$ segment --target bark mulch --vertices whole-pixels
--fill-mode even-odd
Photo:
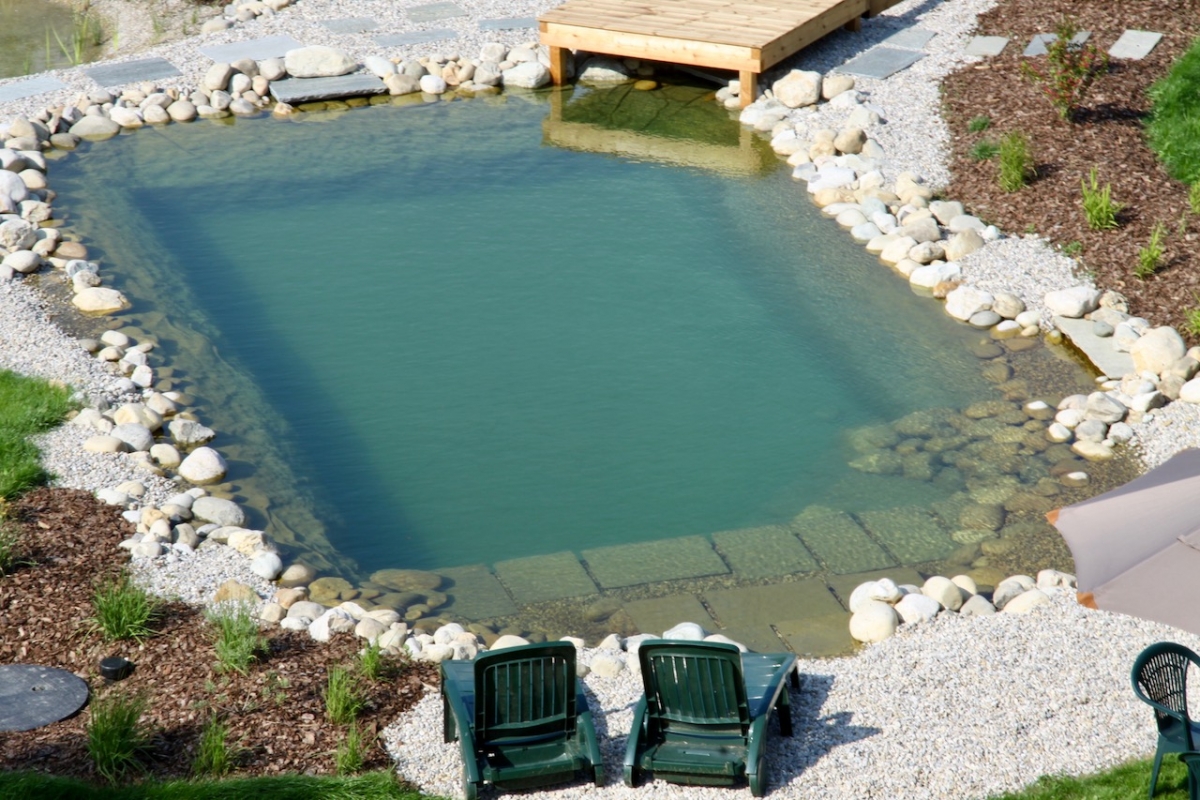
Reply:
[[[323,693],[329,666],[356,664],[360,640],[342,635],[325,645],[314,642],[305,634],[274,629],[266,632],[271,646],[246,675],[218,673],[211,628],[198,609],[179,603],[166,603],[155,635],[142,642],[106,642],[87,625],[95,582],[118,573],[128,558],[115,546],[132,531],[116,509],[101,504],[85,491],[40,488],[14,504],[11,514],[20,522],[23,565],[0,578],[0,663],[31,663],[68,669],[88,681],[94,697],[109,690],[143,693],[150,701],[144,721],[153,733],[152,748],[144,761],[148,774],[161,778],[189,776],[201,729],[210,715],[219,714],[231,730],[230,742],[240,747],[235,773],[242,775],[289,773],[329,774],[335,771],[333,755],[346,730],[325,719]],[[74,717],[30,732],[0,733],[0,761],[7,770],[28,769],[86,778],[96,778],[85,748],[88,708]],[[388,768],[391,761],[374,735],[415,703],[437,678],[431,665],[395,664],[388,678],[365,686],[368,702],[359,719],[364,731],[366,769]],[[123,655],[137,665],[131,677],[110,687],[98,676],[98,660],[109,655]]]
[[[1200,32],[1200,5],[1193,0],[1003,0],[979,18],[979,34],[1011,37],[1005,53],[949,75],[943,84],[944,112],[952,135],[952,180],[946,195],[962,202],[974,213],[1011,234],[1036,232],[1062,247],[1080,242],[1081,272],[1091,273],[1100,287],[1118,290],[1129,298],[1132,312],[1158,324],[1183,325],[1183,311],[1200,305],[1200,259],[1195,252],[1200,238],[1200,221],[1188,214],[1187,187],[1170,178],[1146,143],[1143,123],[1151,107],[1146,90],[1163,76]],[[1091,41],[1105,52],[1127,28],[1160,32],[1165,35],[1150,56],[1141,61],[1112,61],[1108,72],[1098,78],[1072,122],[1060,119],[1039,87],[1020,75],[1021,52],[1034,34],[1052,32],[1064,16],[1075,21],[1078,29],[1092,31]],[[1008,194],[998,187],[998,158],[980,162],[969,157],[969,150],[980,140],[996,141],[1010,131],[1023,131],[1030,141],[1038,176],[1022,190]],[[1125,205],[1117,230],[1090,231],[1082,210],[1080,181],[1095,167],[1101,184],[1111,183],[1113,199]],[[1167,229],[1162,269],[1144,281],[1135,277],[1132,271],[1157,222]],[[971,119],[985,115],[991,118],[991,128],[977,134],[967,130]],[[1033,61],[1043,66],[1045,56]]]

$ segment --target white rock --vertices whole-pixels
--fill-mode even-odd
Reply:
[[[605,651],[595,655],[589,665],[592,673],[603,678],[611,678],[615,677],[623,671],[625,666],[624,660],[612,651]]]
[[[1076,579],[1074,575],[1056,570],[1052,569],[1045,569],[1038,572],[1036,579],[1036,587],[1040,589],[1053,588],[1075,588],[1076,584]]]
[[[1036,583],[1033,578],[1023,575],[1016,575],[1003,580],[995,587],[992,600],[997,609],[1003,610],[1007,603],[1015,597],[1036,587]]]
[[[586,61],[577,79],[584,82],[610,83],[628,81],[631,76],[629,71],[623,62],[617,59],[605,56],[593,56]]]
[[[208,496],[193,499],[190,508],[194,517],[203,522],[213,523],[223,527],[242,527],[245,523],[245,515],[241,507],[233,501],[227,499]]]
[[[975,580],[969,576],[960,574],[949,579],[964,592],[968,596],[977,594],[978,590]]]
[[[463,633],[465,629],[459,623],[449,623],[438,628],[433,634],[435,643],[442,644],[450,644],[458,636]]]
[[[719,634],[711,634],[705,637],[704,641],[717,643],[728,644],[735,646],[739,649],[740,652],[749,652],[748,648],[744,645],[726,636]]]
[[[1002,610],[1006,613],[1024,614],[1028,613],[1038,606],[1051,602],[1049,596],[1039,589],[1034,588],[1026,591],[1009,600],[1004,606]]]
[[[958,260],[982,248],[984,244],[982,237],[974,230],[969,229],[953,234],[944,246],[945,253],[947,260]]]
[[[531,89],[538,89],[550,83],[550,71],[538,61],[528,61],[503,71],[502,79],[504,86]]]
[[[72,297],[72,303],[82,312],[101,315],[115,313],[130,307],[130,303],[119,290],[102,287],[91,287],[79,292]]]
[[[287,614],[288,618],[304,620],[305,627],[314,620],[323,615],[327,611],[326,607],[318,603],[304,600],[294,602],[288,609]]]
[[[962,285],[948,293],[945,300],[945,309],[947,314],[961,321],[965,321],[971,318],[975,313],[991,309],[994,299],[991,293],[970,286]]]
[[[1086,286],[1077,286],[1066,289],[1051,291],[1044,296],[1044,303],[1053,314],[1070,318],[1078,318],[1097,309],[1101,294],[1100,290]]]
[[[250,563],[250,570],[265,580],[272,581],[279,577],[283,570],[283,565],[281,559],[277,554],[268,552],[263,552],[253,558]]]
[[[358,66],[357,62],[346,53],[328,46],[315,45],[287,51],[284,57],[284,63],[287,74],[297,78],[332,77],[352,73]]]
[[[785,76],[774,83],[772,89],[775,99],[789,108],[795,108],[814,105],[820,100],[823,76],[819,72],[811,71],[792,70]]]
[[[520,636],[510,635],[502,635],[490,647],[491,651],[519,646],[529,644],[529,641]]]
[[[327,609],[308,626],[309,635],[315,640],[321,642],[327,642],[335,633],[345,631],[345,624],[338,625],[337,620],[343,620],[349,624],[349,629],[353,631],[354,623],[348,614],[337,609]],[[291,616],[291,608],[288,615]]]
[[[1185,402],[1195,404],[1200,404],[1200,376],[1184,383],[1180,390],[1179,399]]]
[[[623,646],[621,638],[616,634],[608,634],[597,646],[598,649],[605,650],[622,650]]]
[[[921,590],[923,595],[934,600],[948,610],[957,611],[964,601],[963,593],[960,587],[947,578],[940,576],[933,576],[926,580]]]
[[[926,595],[913,593],[905,595],[895,606],[895,610],[904,624],[911,624],[932,621],[943,608],[938,601]]]
[[[365,617],[356,623],[354,632],[357,637],[365,639],[371,642],[375,642],[388,631],[388,627],[377,620],[367,617]]]
[[[959,615],[963,617],[994,615],[997,611],[994,605],[981,595],[975,594],[970,597],[963,605],[959,611]]]
[[[223,479],[227,471],[227,466],[224,460],[216,450],[208,447],[199,447],[187,456],[180,465],[178,471],[181,477],[192,483],[201,485],[218,482]]]
[[[426,74],[419,79],[419,84],[422,92],[429,94],[439,95],[445,93],[448,88],[446,82],[443,78]]]
[[[133,557],[142,558],[156,558],[163,554],[163,545],[156,539],[150,538],[139,542],[133,545],[130,552]]]
[[[961,267],[955,262],[944,262],[925,265],[913,271],[909,276],[910,285],[923,288],[932,289],[942,283],[962,281],[962,274]]]
[[[882,251],[879,255],[880,260],[887,264],[892,265],[907,257],[912,249],[917,243],[913,238],[906,236],[900,236],[889,243]]]
[[[880,601],[868,600],[852,615],[849,623],[851,636],[858,641],[867,643],[883,641],[894,634],[899,622],[899,616],[892,606]]]
[[[1169,326],[1164,326],[1151,329],[1142,334],[1129,348],[1135,369],[1139,372],[1146,371],[1159,374],[1165,371],[1185,355],[1187,348],[1178,332]]]
[[[387,59],[377,55],[371,55],[364,58],[363,65],[371,72],[381,79],[396,73],[396,65]]]
[[[876,590],[877,581],[868,581],[858,585],[851,593],[847,603],[847,607],[852,614],[859,610],[867,601],[880,598],[873,598],[872,595]]]
[[[662,638],[667,639],[691,641],[702,641],[708,633],[698,624],[690,622],[683,622],[664,632]]]

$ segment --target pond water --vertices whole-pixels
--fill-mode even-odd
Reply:
[[[980,334],[940,314],[812,208],[761,140],[741,130],[698,89],[676,87],[641,94],[626,88],[435,103],[382,104],[350,111],[142,130],[55,165],[59,206],[105,262],[107,276],[136,301],[120,325],[160,341],[166,386],[186,392],[231,463],[230,482],[216,489],[256,507],[253,521],[336,579],[323,587],[335,595],[394,605],[414,619],[439,613],[559,634],[596,623],[596,604],[629,602],[627,629],[688,609],[650,602],[657,596],[698,598],[717,617],[704,592],[792,581],[799,575],[860,573],[883,567],[940,561],[963,549],[955,510],[971,503],[972,468],[955,467],[914,445],[952,417],[962,421],[948,450],[1012,424],[952,412],[986,401],[1016,409],[981,372]],[[924,414],[926,429],[880,438],[877,431]],[[1053,357],[1011,349],[1010,358],[1044,366]],[[422,577],[394,570],[436,570],[443,582],[431,591]],[[1047,466],[1024,475],[1030,483],[1049,477]]]
[[[99,54],[102,31],[95,16],[74,10],[69,3],[46,0],[0,0],[0,78],[19,76],[65,67],[92,60]]]

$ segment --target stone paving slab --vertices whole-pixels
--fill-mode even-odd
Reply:
[[[648,583],[729,573],[728,567],[712,547],[708,539],[702,536],[689,536],[656,541],[584,550],[582,554],[590,572],[602,588],[616,588]]]
[[[682,622],[695,622],[707,630],[713,630],[715,624],[708,612],[697,597],[691,594],[678,594],[658,598],[628,602],[624,606],[624,610],[631,618],[640,632],[658,635]]]
[[[968,43],[964,52],[968,55],[973,55],[991,57],[1000,55],[1010,41],[1008,37],[994,36],[974,36]]]
[[[77,676],[63,669],[27,664],[0,665],[0,731],[28,731],[51,724],[78,712],[87,701],[89,692],[87,684]]]
[[[853,573],[893,566],[895,562],[866,532],[854,519],[844,512],[834,509],[817,506],[811,506],[792,520],[791,527],[828,570],[836,574]]]
[[[779,576],[816,571],[820,566],[792,531],[784,526],[772,525],[760,527],[712,533],[712,538],[734,573],[744,578],[758,578]]]
[[[66,84],[56,78],[49,76],[39,76],[0,87],[0,103],[21,99],[60,89],[66,88]]]
[[[1130,29],[1126,29],[1109,50],[1109,54],[1112,58],[1131,60],[1140,60],[1146,57],[1155,47],[1162,38],[1163,34],[1155,32]]]
[[[915,50],[921,50],[935,36],[935,32],[917,27],[910,27],[896,33],[884,40],[881,44],[893,47]]]
[[[483,31],[490,30],[509,30],[531,28],[537,28],[538,25],[536,17],[518,17],[514,18],[503,18],[483,19],[479,21],[479,30]]]
[[[427,22],[456,17],[466,16],[468,12],[460,6],[450,2],[439,2],[407,8],[407,17],[414,22]]]
[[[727,628],[743,628],[771,624],[779,620],[786,620],[837,613],[843,613],[840,604],[830,592],[824,580],[818,579],[808,579],[799,581],[762,586],[705,592],[704,599],[721,625]]]
[[[1052,33],[1034,35],[1022,54],[1027,57],[1031,57],[1045,55],[1047,52],[1046,46],[1057,39],[1057,35]],[[1091,37],[1091,32],[1087,31],[1080,31],[1072,37],[1072,43],[1076,45],[1083,45]]]
[[[910,584],[918,586],[923,585],[925,579],[914,569],[910,567],[893,567],[888,569],[859,573],[833,576],[828,579],[828,585],[833,590],[843,607],[847,606],[851,594],[856,587],[865,582],[888,578],[894,581],[897,585]]]
[[[927,510],[917,507],[899,507],[885,510],[859,512],[858,517],[869,532],[903,563],[909,564],[940,560],[949,556],[959,546]]]
[[[150,58],[116,64],[95,66],[83,70],[90,78],[102,86],[117,86],[142,81],[150,81],[182,75],[181,71],[168,61],[161,58]]]
[[[499,562],[494,565],[497,576],[508,589],[518,604],[522,605],[597,593],[598,589],[574,554],[569,551],[552,554],[512,559]]]
[[[362,17],[364,18],[345,18],[322,20],[320,24],[332,32],[339,34],[354,34],[372,31],[378,29],[378,24],[375,19]]]
[[[379,78],[373,75],[354,74],[342,76],[321,78],[290,78],[270,83],[271,96],[278,101],[293,104],[355,96],[381,94],[388,90]]]
[[[428,43],[458,38],[457,32],[450,29],[436,29],[424,31],[414,31],[405,33],[380,35],[373,37],[374,41],[381,47],[398,47]]]
[[[857,76],[879,79],[883,79],[910,66],[924,56],[919,51],[882,46],[873,48],[838,67],[838,71]]]
[[[214,61],[229,63],[244,58],[259,60],[284,56],[287,51],[303,47],[303,44],[290,36],[280,35],[200,48],[200,52]]]
[[[1127,352],[1115,350],[1112,337],[1098,337],[1093,332],[1093,323],[1089,320],[1053,316],[1053,323],[1104,375],[1118,378],[1135,371],[1131,355]]]
[[[817,617],[777,622],[774,628],[790,649],[798,655],[805,657],[828,657],[848,654],[854,650],[855,643],[849,632],[849,615],[844,612]],[[804,672],[804,664],[800,664],[800,671]]]
[[[449,581],[449,587],[441,589],[451,598],[448,604],[438,609],[438,613],[449,612],[476,620],[515,614],[518,610],[505,588],[485,565],[472,565],[437,570]]]
[[[720,629],[718,633],[744,645],[751,651],[759,653],[777,653],[786,651],[786,647],[770,624],[764,624],[757,625],[737,626]]]

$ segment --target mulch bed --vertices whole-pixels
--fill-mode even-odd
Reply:
[[[334,773],[334,754],[345,730],[325,719],[323,695],[328,666],[355,664],[361,639],[339,635],[327,644],[316,643],[305,633],[269,630],[270,651],[244,675],[217,673],[210,626],[198,609],[179,603],[166,603],[157,634],[143,642],[106,642],[85,623],[93,612],[90,601],[96,581],[118,573],[128,558],[116,545],[132,531],[116,509],[101,504],[85,491],[40,488],[15,504],[13,514],[22,527],[22,554],[28,563],[0,579],[0,663],[29,663],[64,668],[87,680],[95,694],[114,690],[144,693],[150,704],[144,720],[153,732],[153,749],[145,759],[148,773],[157,777],[188,777],[200,732],[209,715],[220,714],[231,730],[230,741],[241,746],[236,772],[242,775],[289,773]],[[0,762],[5,770],[28,769],[87,778],[96,778],[85,748],[87,708],[77,716],[30,732],[0,733]],[[365,768],[387,768],[392,762],[373,735],[413,705],[437,679],[433,665],[399,665],[387,679],[367,687],[368,705],[359,718],[365,730]],[[119,654],[136,663],[134,674],[109,688],[98,675],[99,659]]]
[[[1130,299],[1131,311],[1157,324],[1182,325],[1184,311],[1200,305],[1200,260],[1195,251],[1200,238],[1200,221],[1189,216],[1180,226],[1188,207],[1186,186],[1170,178],[1146,143],[1142,124],[1151,106],[1146,93],[1200,33],[1200,5],[1193,0],[1004,0],[979,18],[979,34],[1011,37],[1005,53],[949,75],[944,84],[944,113],[952,133],[952,180],[946,194],[1011,235],[1034,231],[1061,246],[1080,242],[1082,271],[1092,273],[1098,286],[1118,290]],[[1052,32],[1064,16],[1073,19],[1079,29],[1093,32],[1090,41],[1106,52],[1126,28],[1163,32],[1164,37],[1149,57],[1141,61],[1112,61],[1108,73],[1098,78],[1072,122],[1060,119],[1038,86],[1020,75],[1021,52],[1034,34]],[[967,153],[981,139],[996,141],[1012,130],[1027,134],[1037,167],[1037,179],[1018,192],[1003,192],[997,182],[998,159],[976,162]],[[1113,199],[1125,205],[1116,230],[1091,232],[1082,211],[1080,181],[1097,167],[1100,184],[1111,183]],[[1166,226],[1164,267],[1143,281],[1132,272],[1156,222]],[[968,132],[970,119],[983,115],[991,117],[991,128],[980,133]]]

